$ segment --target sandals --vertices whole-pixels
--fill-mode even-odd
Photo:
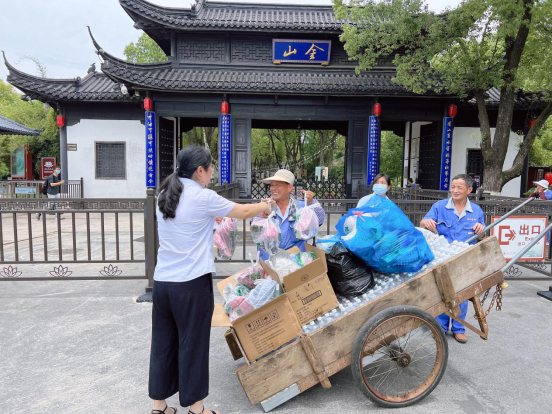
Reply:
[[[203,408],[201,412],[202,413],[196,413],[191,410],[188,411],[188,414],[203,414],[205,410],[205,406],[203,406]],[[216,412],[215,411],[207,410],[212,414],[216,414]]]
[[[169,407],[167,403],[166,406],[164,410],[154,409],[149,413],[152,414],[163,414],[167,412],[165,411],[169,408],[173,409],[175,414],[177,413],[177,409],[174,407]]]

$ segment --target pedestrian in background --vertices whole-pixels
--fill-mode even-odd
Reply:
[[[54,171],[47,179],[45,184],[43,184],[47,186],[47,198],[61,198],[60,190],[60,186],[64,184],[66,180],[61,180],[61,169],[59,165],[56,165]],[[53,210],[57,207],[55,203],[48,203],[43,209],[49,208],[47,209]],[[41,213],[37,213],[36,216],[37,220],[40,220]],[[60,216],[60,219],[64,219],[64,217]],[[49,214],[54,214],[53,212]]]

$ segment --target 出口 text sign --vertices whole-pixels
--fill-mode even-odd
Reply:
[[[514,257],[543,231],[548,226],[548,220],[547,216],[511,216],[503,221],[492,229],[491,235],[496,236],[503,254],[506,260],[510,260]],[[542,237],[519,261],[526,261],[544,260],[546,253],[546,237]],[[500,216],[496,216],[491,219],[493,223],[500,218]]]

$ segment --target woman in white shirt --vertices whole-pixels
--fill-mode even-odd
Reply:
[[[391,184],[389,176],[380,172],[375,178],[372,184],[373,193],[364,197],[360,199],[357,205],[357,208],[361,208],[365,204],[374,196],[380,196],[388,198],[386,194],[391,188]]]
[[[271,210],[267,203],[251,204],[239,204],[231,202],[205,187],[210,181],[212,173],[212,157],[207,149],[197,146],[189,146],[179,152],[177,159],[177,170],[164,181],[159,190],[157,212],[159,243],[158,257],[154,277],[152,323],[152,336],[149,381],[149,395],[154,401],[153,414],[175,414],[178,410],[167,405],[165,400],[178,392],[181,406],[189,408],[191,414],[213,413],[203,407],[203,400],[208,394],[210,326],[214,305],[212,276],[215,272],[213,244],[213,226],[217,217],[228,217],[242,219],[251,218]]]

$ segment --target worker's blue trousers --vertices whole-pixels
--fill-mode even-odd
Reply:
[[[439,322],[443,329],[446,334],[449,330],[450,321],[452,321],[452,327],[451,331],[455,334],[465,333],[465,326],[451,318],[445,313],[444,313],[436,317],[437,321]],[[459,319],[465,320],[467,312],[468,306],[468,300],[459,305],[461,313]]]

